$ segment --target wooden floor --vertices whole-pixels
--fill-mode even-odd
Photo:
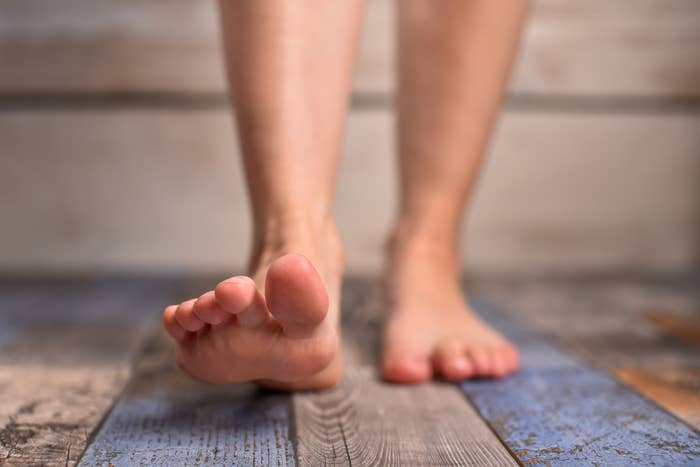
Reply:
[[[0,465],[573,465],[700,465],[700,297],[697,277],[661,278],[620,276],[604,278],[498,278],[474,280],[468,285],[480,313],[518,343],[524,358],[520,373],[502,381],[471,381],[458,385],[442,383],[402,386],[381,383],[376,374],[380,312],[373,280],[353,277],[346,282],[343,305],[344,349],[349,368],[342,384],[332,391],[291,395],[259,391],[250,385],[209,386],[191,381],[174,366],[169,344],[158,328],[158,311],[166,304],[192,295],[215,283],[216,279],[98,277],[55,280],[4,279],[0,287]]]

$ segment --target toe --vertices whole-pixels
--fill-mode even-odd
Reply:
[[[213,291],[209,291],[198,298],[194,304],[193,309],[195,316],[205,323],[214,325],[219,324],[232,317],[231,314],[227,313],[217,302]]]
[[[434,356],[434,365],[438,372],[446,379],[452,381],[456,381],[468,378],[474,373],[474,366],[463,352],[444,353],[440,352]]]
[[[184,340],[188,335],[188,331],[178,324],[175,318],[175,312],[177,308],[177,304],[166,307],[163,313],[162,318],[163,325],[165,329],[171,337],[177,341]]]
[[[191,299],[180,304],[175,311],[175,319],[180,326],[186,330],[191,332],[195,332],[203,328],[206,325],[193,313],[193,307],[196,300],[195,299]]]
[[[266,322],[269,318],[270,314],[268,310],[263,297],[258,290],[254,282],[251,278],[244,276],[236,276],[220,283],[216,288],[214,292],[216,300],[219,305],[224,311],[237,316],[238,322],[241,326],[250,328],[257,327]]]
[[[319,274],[307,258],[298,254],[287,254],[274,261],[267,271],[265,298],[270,311],[279,321],[283,328],[286,335],[293,338],[298,337],[306,337],[312,334],[323,321],[328,311],[329,301],[327,293]]]
[[[492,376],[499,378],[505,377],[509,372],[508,364],[506,358],[501,349],[496,349],[492,351],[490,359],[492,363]]]
[[[474,376],[486,377],[491,375],[492,369],[492,364],[489,352],[481,348],[476,348],[474,349],[468,349],[466,353],[474,369]]]
[[[516,347],[509,343],[507,343],[505,353],[508,370],[509,373],[515,372],[519,368],[520,364],[520,357],[519,352]]]
[[[428,358],[401,358],[403,359],[388,360],[384,362],[382,372],[385,380],[398,383],[418,383],[427,381],[432,378],[432,370]]]
[[[422,352],[408,346],[393,346],[389,350],[385,350],[382,365],[382,373],[385,380],[398,383],[418,383],[430,380],[433,375],[432,366],[427,352]]]

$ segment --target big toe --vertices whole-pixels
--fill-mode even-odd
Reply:
[[[382,374],[385,380],[398,383],[418,383],[430,380],[433,376],[432,367],[427,353],[413,349],[409,346],[395,345],[389,345],[385,348],[382,363]]]
[[[318,327],[324,320],[328,311],[329,303],[328,294],[321,278],[314,266],[305,256],[298,254],[287,254],[274,261],[268,269],[265,284],[265,297],[270,312],[275,316],[282,326],[286,335],[290,337],[305,337],[313,334]]]

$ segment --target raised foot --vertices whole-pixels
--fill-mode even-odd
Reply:
[[[319,389],[334,386],[340,378],[342,367],[338,351],[337,330],[333,318],[329,316],[329,296],[323,280],[309,260],[300,254],[286,254],[273,261],[259,276],[263,278],[264,296],[251,277],[239,276],[229,278],[198,298],[167,307],[163,314],[163,325],[175,342],[178,364],[193,377],[209,383],[227,383],[256,381],[265,386],[286,390]]]

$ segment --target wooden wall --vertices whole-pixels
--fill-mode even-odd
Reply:
[[[213,0],[5,0],[0,3],[0,209],[3,214],[0,248],[0,270],[64,269],[217,270],[240,269],[244,263],[249,221],[224,86],[215,7]],[[495,138],[467,231],[469,263],[478,271],[645,269],[661,271],[696,267],[700,261],[700,3],[695,0],[536,0],[507,105]],[[348,246],[349,268],[356,271],[375,271],[380,264],[382,239],[389,224],[395,199],[392,160],[391,69],[393,2],[370,0],[356,78],[337,202],[338,219]]]

